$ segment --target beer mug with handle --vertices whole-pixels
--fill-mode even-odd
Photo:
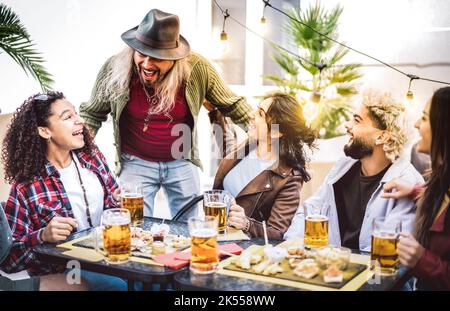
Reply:
[[[383,217],[378,217],[373,220],[373,227],[371,247],[371,267],[378,275],[390,275],[395,274],[397,270],[398,260],[397,246],[398,242],[399,234],[401,231],[401,221],[397,219],[390,219]]]
[[[329,218],[328,216],[329,206],[325,204],[321,205],[303,204],[305,224],[304,229],[304,245],[307,247],[314,248],[323,247],[328,245],[328,232]]]
[[[109,209],[104,211],[102,215],[102,223],[100,227],[94,228],[93,234],[94,244],[96,251],[103,255],[108,263],[115,264],[119,264],[127,262],[130,256],[131,248],[130,221],[130,213],[127,209],[119,208]]]
[[[219,260],[218,254],[217,227],[218,222],[216,217],[212,216],[205,216],[205,218],[192,217],[188,219],[189,233],[191,237],[191,258],[190,269],[193,273],[202,274],[209,274],[214,272],[217,268]]]
[[[129,210],[131,218],[131,222],[133,226],[137,226],[142,224],[144,219],[144,206],[143,189],[140,183],[129,182],[121,183],[121,191],[120,195],[121,199],[121,207]]]
[[[204,212],[205,216],[212,216],[217,218],[218,222],[218,230],[219,234],[225,234],[227,226],[227,218],[230,207],[233,199],[230,193],[224,190],[211,190],[204,192],[204,200],[203,198]]]

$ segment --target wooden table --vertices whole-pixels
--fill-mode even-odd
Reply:
[[[133,289],[133,281],[143,282],[146,290],[151,283],[159,283],[163,290],[167,284],[172,283],[174,274],[181,270],[175,270],[161,266],[147,264],[131,261],[119,265],[109,264],[104,260],[94,262],[73,257],[62,254],[68,250],[61,247],[57,247],[58,244],[45,243],[34,248],[35,253],[38,260],[49,263],[62,265],[66,266],[68,262],[75,259],[79,261],[82,269],[90,271],[119,277],[129,281],[129,289]],[[170,233],[189,236],[188,231],[187,223],[164,220],[166,224],[170,225]],[[163,219],[145,217],[142,228],[149,231],[153,223],[161,223]],[[88,229],[71,235],[68,240],[61,243],[83,237],[91,234],[92,229]]]
[[[232,290],[245,291],[276,291],[301,290],[301,289],[242,278],[218,274],[203,276],[193,275],[187,267],[178,270],[174,270],[169,268],[130,261],[126,263],[118,265],[109,264],[103,260],[95,262],[79,259],[63,254],[67,249],[60,247],[55,244],[44,243],[34,249],[38,260],[45,262],[56,264],[65,265],[71,260],[78,259],[81,265],[81,269],[119,277],[129,281],[129,289],[132,289],[133,282],[139,281],[144,283],[144,289],[149,289],[152,283],[157,283],[161,284],[161,289],[165,288],[167,284],[173,284],[176,290],[230,291]],[[396,289],[407,271],[402,267],[396,275],[388,277],[382,277],[380,284],[370,284],[366,283],[358,290],[369,291],[382,291]],[[189,236],[187,223],[183,222],[166,220],[165,223],[170,225],[170,233]],[[245,249],[251,245],[264,245],[264,238],[253,238],[249,241],[237,241],[235,242]],[[149,230],[154,222],[160,224],[162,220],[157,218],[145,217],[143,228]],[[72,234],[68,240],[72,240],[89,235],[92,230],[87,230]],[[270,240],[273,246],[283,241]]]

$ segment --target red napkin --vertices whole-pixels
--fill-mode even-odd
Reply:
[[[163,265],[172,269],[179,269],[189,264],[191,253],[189,252],[174,252],[176,253],[158,255],[151,258],[157,262],[163,264]],[[244,249],[235,243],[228,243],[230,244],[219,245],[219,251],[222,251],[234,254],[240,254]],[[220,253],[219,256],[223,256],[225,254]]]

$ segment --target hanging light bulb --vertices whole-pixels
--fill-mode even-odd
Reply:
[[[223,14],[224,19],[223,20],[223,24],[222,31],[220,35],[219,48],[219,50],[222,55],[228,52],[229,48],[229,45],[228,36],[225,30],[226,19],[230,16],[227,9]]]
[[[227,33],[224,31],[222,31],[220,35],[219,48],[220,52],[222,55],[228,52],[229,48],[229,42]]]
[[[315,103],[319,103],[321,99],[321,94],[320,92],[316,90],[317,91],[313,91],[311,95],[310,100]]]
[[[267,32],[267,19],[263,16],[260,21],[260,31],[259,31],[262,36],[264,36]]]
[[[320,90],[322,77],[322,70],[328,66],[321,61],[319,62],[314,64],[319,71],[318,83],[317,88],[313,91],[311,95],[310,100],[315,103],[319,103],[321,99],[321,94],[319,90]]]
[[[303,107],[303,115],[305,118],[308,124],[312,124],[310,123],[318,116],[319,112],[319,105],[316,103],[310,100],[307,100],[307,101]]]
[[[407,93],[406,94],[406,98],[408,101],[412,101],[414,99],[414,95],[412,91],[411,90],[412,81],[416,79],[419,79],[419,77],[414,75],[409,74],[407,75],[410,79]]]
[[[412,100],[414,99],[414,95],[412,91],[408,90],[408,93],[407,91],[406,96],[407,100]]]
[[[265,17],[265,10],[266,8],[269,4],[269,0],[263,0],[264,4],[263,12],[262,16],[260,20],[260,33],[263,37],[266,34],[267,30],[267,19]]]

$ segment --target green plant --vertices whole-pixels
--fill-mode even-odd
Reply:
[[[34,45],[25,27],[21,23],[17,14],[4,4],[0,3],[0,50],[2,50],[9,55],[10,55],[13,60],[20,65],[27,75],[29,74],[39,82],[42,90],[46,91],[50,89],[53,82],[51,74],[47,72],[43,65],[44,60],[40,55],[42,54],[33,49]]]
[[[297,45],[299,55],[308,61],[295,57],[280,49],[272,56],[285,73],[284,77],[273,75],[264,75],[265,78],[272,81],[284,91],[298,97],[304,106],[304,112],[312,127],[318,130],[322,138],[330,138],[344,134],[342,124],[349,116],[351,107],[349,98],[357,93],[355,81],[362,76],[358,70],[361,65],[356,63],[344,64],[338,64],[349,51],[340,45],[336,44],[331,40],[315,32],[311,28],[335,40],[338,36],[337,31],[339,18],[343,10],[339,5],[328,12],[317,2],[304,11],[292,9],[288,14],[295,19],[303,23],[290,19],[284,27],[292,40]],[[319,70],[321,64],[326,64],[325,68]]]

